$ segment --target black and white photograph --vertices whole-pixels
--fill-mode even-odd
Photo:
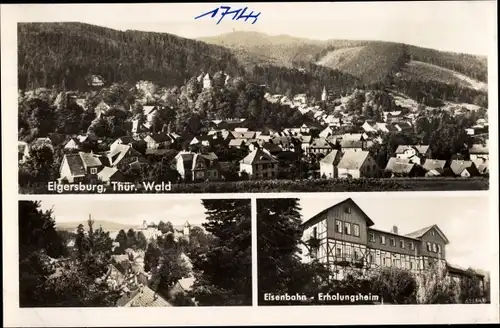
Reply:
[[[490,302],[490,273],[493,268],[489,254],[490,246],[488,223],[488,197],[484,192],[466,196],[418,196],[406,197],[388,196],[384,197],[360,196],[347,198],[338,195],[322,198],[281,198],[257,199],[258,273],[258,305],[294,305],[419,304],[481,304]]]
[[[164,307],[187,306],[252,306],[250,199],[224,199],[167,201],[150,199],[133,201],[117,199],[112,201],[74,199],[69,200],[51,196],[38,201],[19,201],[19,303],[21,308],[30,307]]]
[[[500,290],[498,196],[498,64],[497,3],[492,0],[444,1],[231,2],[0,4],[2,143],[2,252],[4,327],[200,326],[291,325],[378,325],[500,323]]]
[[[309,13],[311,21],[286,21],[278,26],[267,21],[261,4],[227,6],[214,3],[200,5],[196,15],[177,22],[110,22],[106,21],[22,22],[17,24],[18,90],[18,187],[21,194],[101,193],[181,193],[395,191],[416,190],[485,190],[489,189],[488,21],[474,23],[490,4],[481,1],[421,4],[444,13],[431,27],[428,11],[404,10],[405,15],[415,15],[408,21],[387,22],[387,11],[375,11],[368,25],[358,21],[360,13],[340,3],[319,4],[299,10]],[[343,17],[342,23],[312,18],[320,10],[332,17]],[[447,13],[460,10],[461,20]]]

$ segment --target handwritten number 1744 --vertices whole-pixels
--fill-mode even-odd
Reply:
[[[246,23],[249,19],[253,19],[252,24],[255,24],[259,17],[261,13],[259,12],[255,14],[253,10],[249,14],[245,14],[248,8],[248,7],[232,10],[230,6],[221,6],[218,8],[216,8],[210,11],[195,17],[195,20],[210,15],[210,18],[214,18],[218,14],[220,9],[220,17],[216,24],[218,24],[223,20],[225,16],[233,15],[232,20],[239,20],[244,19]]]

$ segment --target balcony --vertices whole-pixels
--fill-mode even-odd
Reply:
[[[307,241],[308,246],[312,249],[318,249],[320,245],[320,239],[312,235],[310,235],[309,239]]]

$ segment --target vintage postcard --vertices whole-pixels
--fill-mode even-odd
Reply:
[[[263,3],[31,4],[1,5],[1,62],[3,221],[4,327],[71,326],[306,325],[495,323],[499,322],[498,113],[497,5],[495,1],[452,1],[398,2],[359,1],[319,3]]]
[[[402,197],[395,194],[381,197],[373,194],[346,197],[339,194],[322,198],[270,198],[257,200],[258,270],[259,305],[343,305],[368,304],[491,304],[490,274],[493,267],[489,253],[490,245],[488,226],[489,199],[487,193],[482,193],[439,196],[410,193]],[[474,221],[473,233],[470,227]]]
[[[249,199],[195,199],[166,201],[158,198],[130,200],[118,199],[110,201],[77,198],[67,199],[52,196],[37,200],[19,200],[19,304],[20,308],[49,307],[162,307],[185,306],[252,306],[251,208]]]
[[[185,21],[134,22],[90,21],[83,16],[75,22],[30,22],[27,16],[17,24],[18,178],[19,192],[23,194],[102,193],[155,193],[388,191],[402,190],[485,190],[489,189],[488,43],[486,22],[474,27],[485,42],[464,40],[459,46],[454,40],[462,36],[452,20],[441,39],[431,31],[434,27],[405,31],[405,35],[341,32],[325,33],[337,27],[313,19],[306,26],[317,25],[309,29],[301,29],[292,18],[277,27],[258,6],[204,4],[185,12]],[[333,14],[346,4],[318,5],[310,7],[320,6]],[[400,29],[381,20],[374,23],[384,29]],[[466,2],[463,8],[485,8],[490,4],[472,5]],[[425,27],[427,20],[418,23]]]

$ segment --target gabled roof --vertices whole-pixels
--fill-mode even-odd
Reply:
[[[341,205],[347,203],[354,206],[357,210],[359,210],[365,219],[366,221],[367,227],[374,225],[374,223],[364,211],[350,198],[348,198],[343,201],[336,204],[325,209],[312,217],[304,222],[302,225],[303,227],[306,226],[311,223],[317,218],[326,213],[332,209]]]
[[[85,167],[99,166],[103,165],[102,164],[99,158],[95,155],[91,153],[79,152],[79,156],[80,156]]]
[[[481,158],[479,158],[473,161],[479,173],[484,174],[488,172],[489,170],[489,160],[485,160]]]
[[[424,154],[428,151],[429,147],[429,145],[399,145],[397,148],[395,153],[398,154],[403,154],[406,150],[411,149],[417,150],[415,151],[420,154]]]
[[[333,150],[323,158],[320,162],[326,164],[338,165],[339,159],[341,154],[339,150]]]
[[[327,141],[326,139],[322,138],[316,138],[312,140],[312,142],[310,146],[312,148],[331,148],[331,146]]]
[[[341,138],[340,143],[341,148],[363,148],[363,141],[360,140],[342,139]]]
[[[477,144],[473,144],[469,150],[469,154],[488,154],[489,152],[488,146],[487,145]]]
[[[228,145],[231,146],[240,146],[245,143],[245,139],[232,139],[230,140]]]
[[[433,229],[435,229],[437,232],[445,242],[447,245],[449,242],[449,241],[442,231],[440,230],[438,226],[434,224],[434,225],[429,226],[418,230],[411,233],[405,235],[405,236],[413,238],[420,238],[424,235],[429,231]]]
[[[450,168],[455,175],[460,175],[465,169],[474,168],[476,167],[472,161],[457,160],[453,160],[450,164]]]
[[[119,172],[118,169],[109,167],[105,167],[97,174],[99,179],[103,181],[109,181],[109,180],[112,176],[118,172]]]
[[[342,157],[337,167],[339,168],[352,170],[356,170],[361,168],[363,164],[369,156],[369,152],[367,151],[351,151],[353,150],[345,152],[345,153]]]
[[[171,136],[167,133],[163,132],[159,132],[159,133],[149,135],[149,137],[153,139],[154,141],[158,143],[163,142],[172,141],[172,140]]]
[[[427,159],[426,159],[422,167],[428,171],[433,170],[443,170],[446,164],[446,160]]]
[[[231,135],[232,134],[234,138],[241,139],[254,139],[256,135],[256,132],[252,131],[239,132],[235,131],[231,131]]]
[[[391,157],[388,162],[386,166],[385,171],[395,173],[410,173],[413,168],[415,167],[415,163],[410,163],[408,160],[404,159],[399,159],[395,157]]]
[[[273,156],[266,152],[260,149],[256,149],[241,160],[240,159],[240,163],[245,164],[249,164],[268,163],[278,163],[277,158],[276,160]]]
[[[131,136],[123,136],[119,138],[116,140],[121,140],[122,142],[122,144],[129,144],[135,142],[135,139]]]

